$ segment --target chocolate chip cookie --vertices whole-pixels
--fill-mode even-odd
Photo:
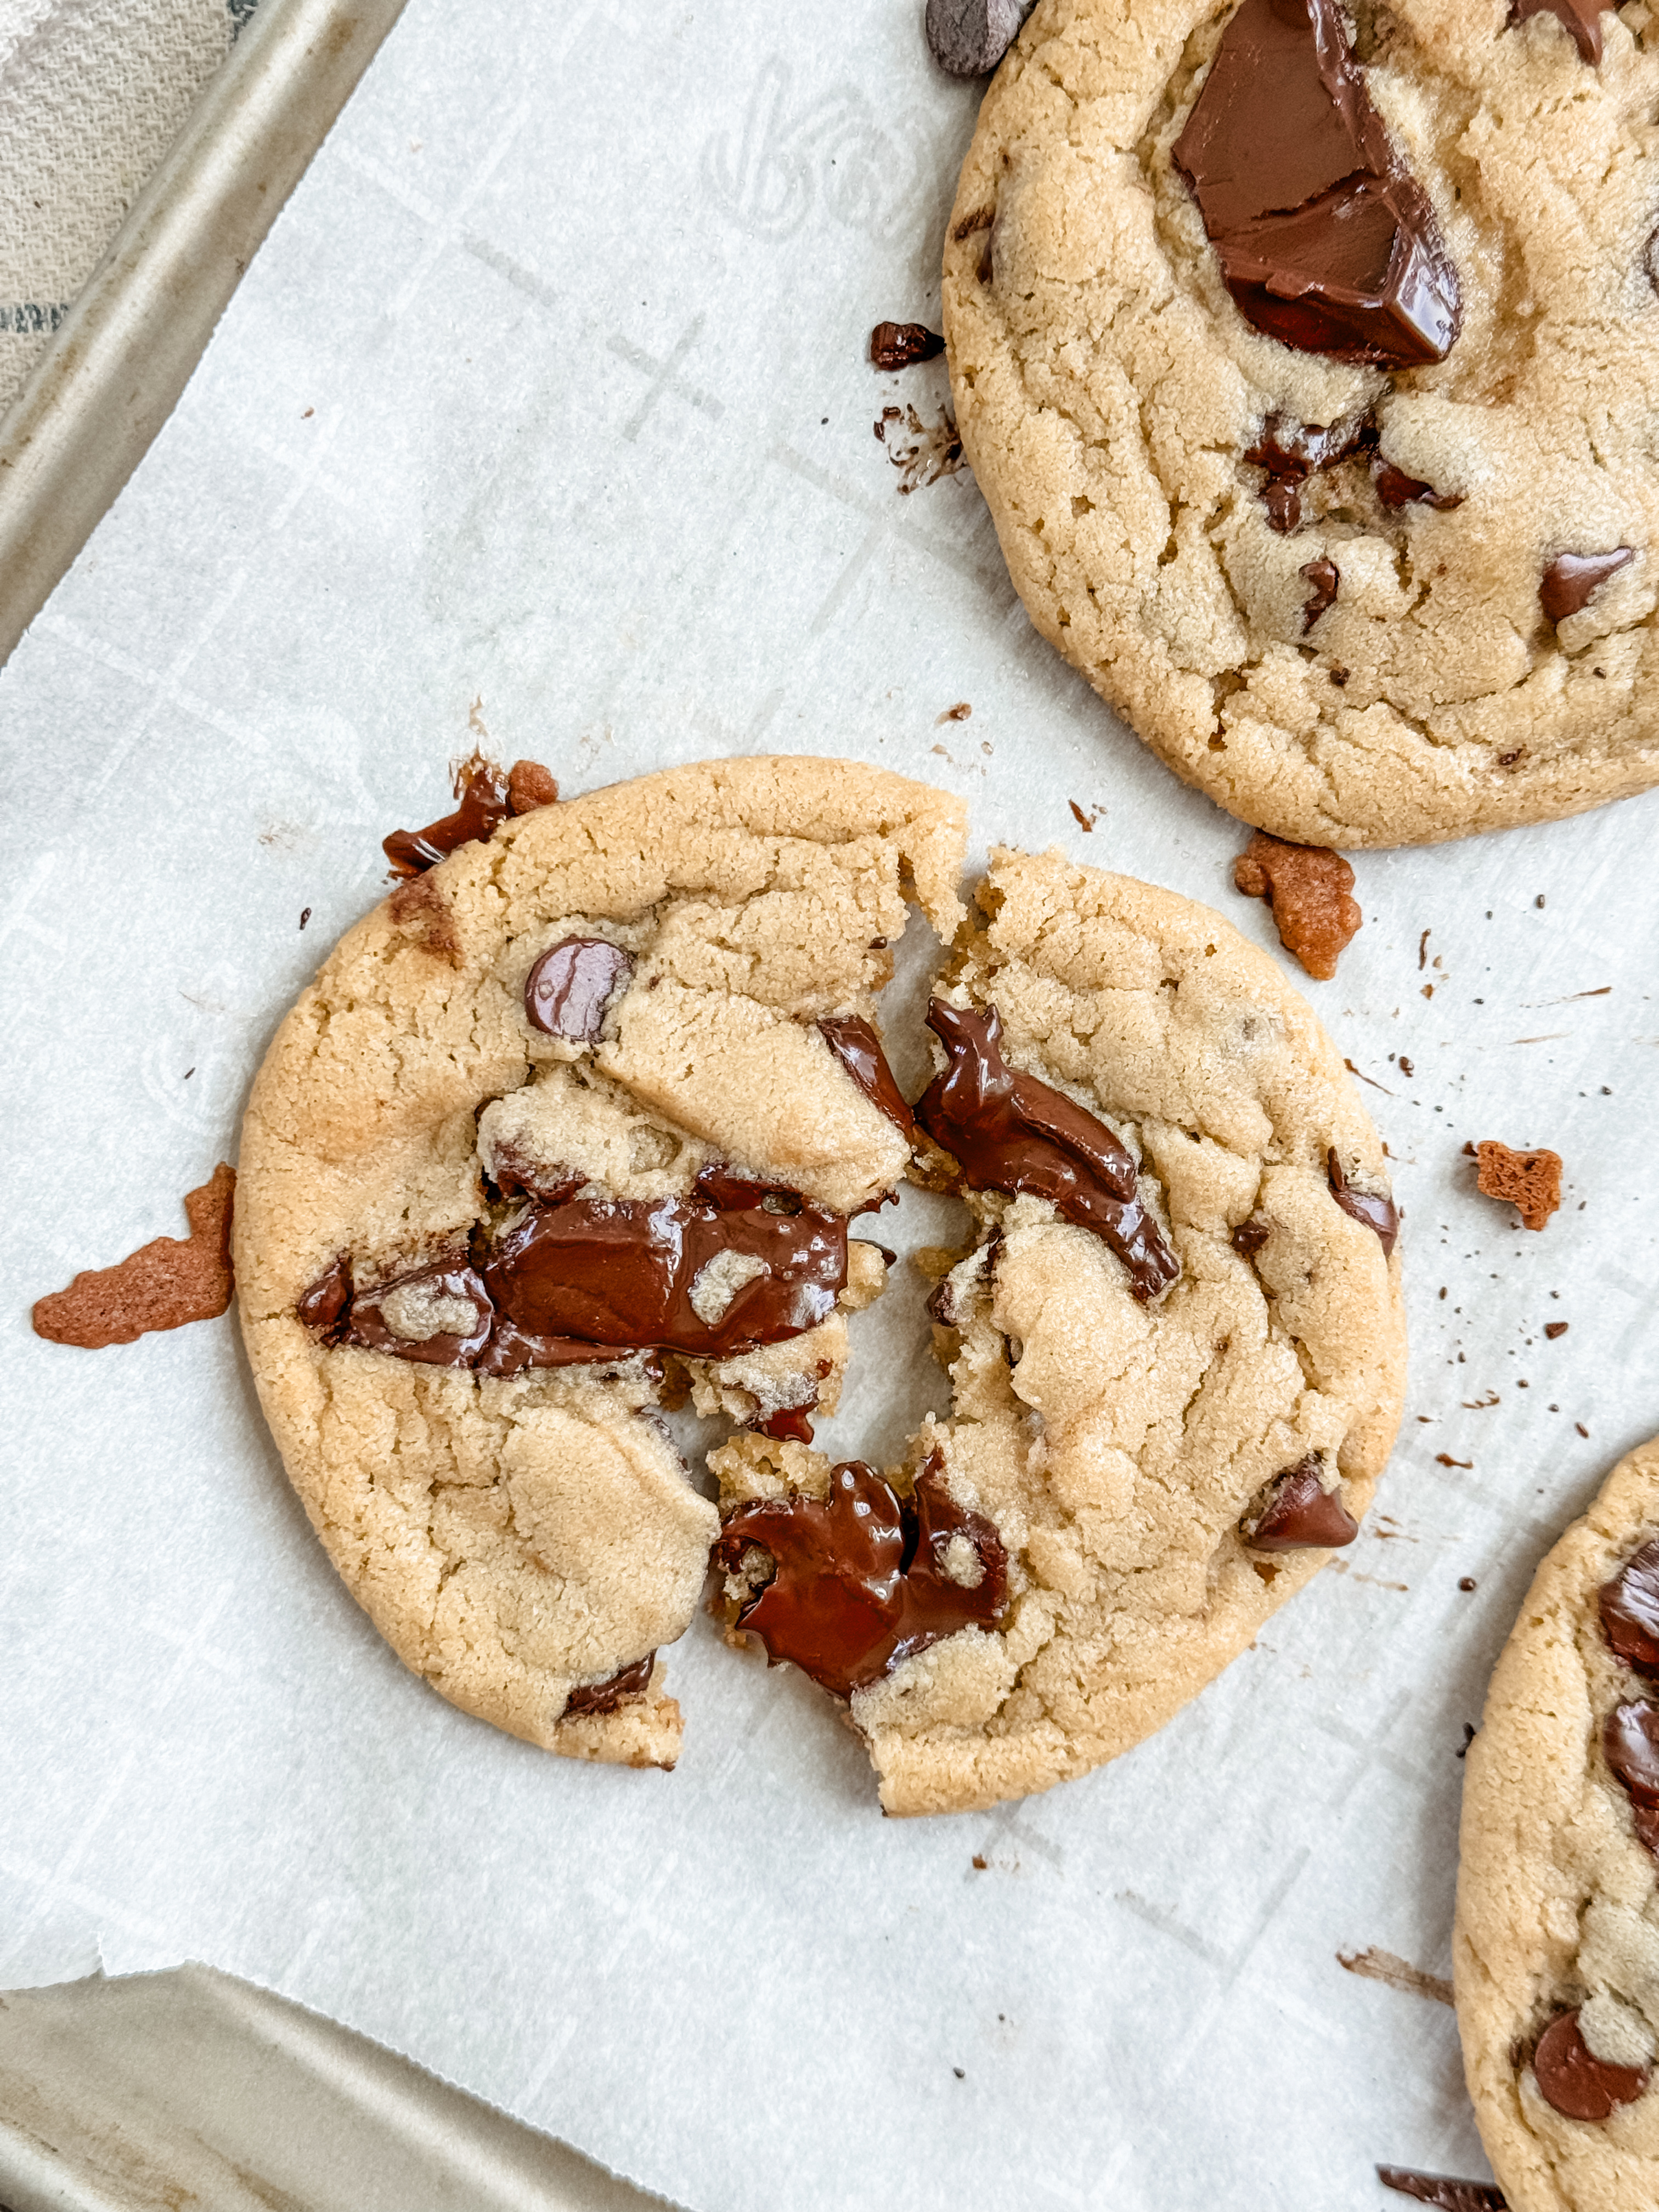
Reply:
[[[404,856],[419,873],[347,934],[280,1028],[255,1085],[242,1135],[234,1251],[246,1340],[264,1407],[293,1482],[337,1571],[401,1658],[461,1708],[557,1753],[632,1764],[672,1765],[682,1727],[654,1652],[684,1632],[702,1591],[717,1514],[692,1483],[654,1409],[671,1394],[780,1437],[807,1437],[812,1409],[834,1407],[847,1358],[847,1314],[879,1293],[883,1256],[848,1227],[902,1177],[911,1149],[883,1096],[873,1010],[913,894],[946,939],[957,928],[964,824],[959,801],[890,775],[829,761],[755,760],[681,769],[510,817],[505,799]]]
[[[1659,782],[1654,401],[1659,361],[1659,55],[1648,0],[1597,9],[1591,0],[1365,0],[1348,12],[1333,0],[1044,0],[990,87],[962,176],[945,252],[944,316],[959,431],[1030,617],[1176,771],[1249,823],[1302,845],[1389,845],[1441,839],[1571,813]]]
[[[848,1701],[892,1814],[961,1810],[1042,1790],[1116,1756],[1161,1725],[1249,1644],[1266,1619],[1355,1534],[1400,1418],[1405,1364],[1396,1220],[1382,1151],[1331,1042],[1274,964],[1206,908],[1126,878],[1007,850],[994,852],[976,926],[962,931],[928,1012],[937,1073],[914,1107],[917,1177],[963,1194],[975,1229],[963,1249],[936,1255],[935,1334],[954,1387],[951,1416],[927,1423],[895,1471],[830,1464],[805,1444],[748,1434],[711,1455],[723,1494],[720,1545],[730,1626]]]
[[[1659,2203],[1659,2086],[1652,2078],[1659,2045],[1659,1438],[1620,1462],[1584,1517],[1572,1525],[1542,1562],[1492,1677],[1483,1723],[1466,1759],[1455,1953],[1456,2002],[1468,2081],[1486,2148],[1513,2212],[1629,2212]]]

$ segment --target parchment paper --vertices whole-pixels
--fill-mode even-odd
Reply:
[[[809,1684],[728,1650],[701,1618],[670,1658],[690,1731],[672,1777],[563,1764],[464,1719],[398,1667],[328,1569],[264,1437],[232,1318],[94,1354],[36,1341],[29,1300],[182,1223],[178,1200],[234,1149],[244,1091],[275,1022],[338,932],[380,894],[382,835],[438,813],[473,709],[499,757],[545,759],[572,792],[673,761],[751,750],[846,752],[933,778],[969,798],[976,836],[1066,848],[1211,901],[1269,945],[1270,917],[1230,888],[1242,831],[1148,757],[1030,629],[967,474],[904,495],[871,422],[887,403],[939,416],[943,364],[880,378],[862,356],[876,319],[938,316],[937,245],[978,94],[931,71],[912,1],[411,4],[251,272],[174,418],[0,679],[6,775],[6,1530],[0,1549],[0,1986],[204,1958],[362,2028],[700,2212],[831,2212],[831,2208],[1380,2206],[1374,2160],[1482,2174],[1448,2009],[1342,1972],[1335,1953],[1376,1946],[1447,1972],[1462,1735],[1536,1559],[1623,1449],[1659,1427],[1653,1144],[1656,801],[1533,831],[1358,862],[1366,923],[1333,984],[1303,984],[1352,1060],[1397,1164],[1413,1329],[1413,1395],[1400,1447],[1363,1537],[1224,1679],[1143,1749],[1089,1779],[987,1817],[884,1822],[859,1745]],[[922,1361],[921,1286],[907,1273],[854,1329],[860,1373],[830,1447],[879,1451],[944,1386]],[[1491,1135],[1565,1155],[1566,1206],[1539,1237],[1474,1193],[1463,1141]],[[917,1200],[904,1241],[939,1233]]]

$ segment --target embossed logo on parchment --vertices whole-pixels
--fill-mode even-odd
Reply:
[[[854,86],[837,86],[793,116],[789,112],[790,70],[775,55],[764,64],[754,86],[739,130],[714,136],[704,146],[701,166],[704,191],[720,211],[756,239],[775,244],[794,234],[818,204],[836,220],[877,238],[898,235],[918,221],[918,192],[926,182],[927,165],[916,149],[927,143],[925,123],[902,118],[896,131],[879,126],[869,100]]]

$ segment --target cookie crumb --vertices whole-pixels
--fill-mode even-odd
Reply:
[[[1561,1202],[1561,1158],[1551,1150],[1517,1152],[1496,1140],[1481,1140],[1477,1146],[1478,1188],[1482,1194],[1515,1205],[1527,1230],[1541,1231]]]
[[[1554,1340],[1567,1333],[1571,1324],[1564,1321],[1558,1321],[1545,1324],[1543,1332],[1547,1340]]]
[[[971,1858],[971,1865],[974,1869],[979,1871],[987,1870],[988,1863],[982,1855],[975,1854]]]
[[[187,1239],[156,1238],[112,1267],[78,1273],[66,1289],[36,1301],[32,1316],[35,1334],[48,1340],[91,1349],[131,1342],[143,1334],[173,1329],[193,1322],[216,1318],[228,1308],[234,1288],[229,1244],[235,1176],[228,1164],[220,1163],[208,1183],[189,1192],[183,1201],[191,1232]]]
[[[947,721],[961,721],[970,718],[973,710],[969,702],[963,701],[957,702],[942,712],[936,719],[935,727]]]
[[[1340,854],[1323,848],[1293,845],[1257,830],[1234,864],[1234,884],[1245,896],[1267,899],[1284,946],[1296,957],[1307,973],[1322,981],[1335,977],[1338,957],[1363,924],[1363,915],[1351,891],[1355,878],[1352,866]]]
[[[557,802],[560,790],[556,780],[544,765],[526,759],[514,762],[507,777],[507,800],[511,814],[515,817]]]

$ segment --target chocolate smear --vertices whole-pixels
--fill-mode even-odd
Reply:
[[[714,1549],[714,1561],[730,1571],[738,1569],[750,1547],[762,1547],[775,1564],[772,1578],[738,1612],[736,1626],[759,1638],[773,1664],[789,1659],[834,1694],[843,1698],[878,1680],[904,1659],[966,1626],[997,1626],[1006,1604],[1006,1553],[993,1522],[952,1500],[936,1452],[918,1476],[913,1498],[902,1502],[884,1479],[864,1462],[847,1462],[832,1471],[829,1499],[758,1500],[728,1515]]]
[[[627,951],[606,939],[592,937],[573,937],[561,941],[539,956],[527,974],[524,992],[525,1013],[531,1025],[544,1035],[568,1042],[592,1042],[600,1036],[607,1006],[631,979],[634,963]]]
[[[1349,1184],[1335,1147],[1328,1150],[1327,1161],[1328,1181],[1336,1204],[1352,1218],[1373,1230],[1381,1242],[1385,1259],[1392,1255],[1398,1237],[1398,1214],[1391,1197],[1356,1190]]]
[[[884,321],[873,326],[869,344],[869,359],[878,370],[893,372],[935,357],[945,350],[945,339],[921,324]]]
[[[999,65],[1036,0],[927,0],[924,25],[927,43],[935,62],[945,72],[968,78],[988,74]]]
[[[1617,0],[1512,0],[1507,25],[1512,27],[1539,14],[1551,15],[1564,27],[1577,48],[1581,58],[1590,67],[1597,66],[1602,56],[1602,40],[1600,17],[1606,9],[1617,5]]]
[[[145,1333],[165,1331],[222,1315],[229,1305],[234,1288],[229,1243],[235,1178],[234,1170],[222,1162],[208,1183],[189,1192],[183,1201],[191,1231],[188,1239],[156,1238],[110,1268],[78,1273],[66,1289],[38,1299],[31,1314],[35,1334],[49,1340],[88,1349],[132,1342]]]
[[[1326,1491],[1322,1481],[1322,1461],[1312,1455],[1274,1478],[1260,1513],[1240,1526],[1243,1540],[1252,1549],[1273,1553],[1312,1548],[1340,1548],[1354,1541],[1359,1524],[1346,1512],[1337,1492]]]
[[[1600,586],[1636,557],[1632,548],[1621,546],[1601,554],[1560,553],[1546,565],[1539,586],[1539,604],[1547,619],[1556,625],[1583,609]]]
[[[1633,1800],[1639,1805],[1659,1808],[1659,1706],[1643,1699],[1618,1705],[1604,1723],[1601,1743],[1607,1764]]]
[[[1640,2097],[1648,2081],[1648,2069],[1626,2068],[1594,2057],[1583,2039],[1576,2008],[1559,2014],[1542,2033],[1534,2055],[1533,2069],[1540,2094],[1552,2107],[1569,2118],[1594,2123],[1606,2121],[1614,2111]]]
[[[936,998],[930,1001],[927,1021],[945,1044],[951,1066],[930,1084],[915,1107],[916,1121],[958,1162],[963,1182],[970,1188],[1028,1194],[1052,1201],[1061,1218],[1091,1231],[1109,1243],[1129,1272],[1131,1292],[1143,1304],[1162,1294],[1179,1277],[1180,1264],[1137,1194],[1137,1166],[1128,1151],[1105,1125],[1050,1085],[1007,1066],[1000,1049],[1001,1024],[997,1007],[959,1010]]]
[[[1298,572],[1310,586],[1310,593],[1304,604],[1302,631],[1304,636],[1336,600],[1340,584],[1340,572],[1334,562],[1328,556],[1321,556],[1304,565]]]
[[[494,1318],[492,1302],[477,1272],[459,1256],[412,1270],[354,1295],[339,1340],[363,1349],[378,1351],[422,1364],[462,1367],[474,1363],[489,1340]]]
[[[1442,512],[1455,510],[1463,503],[1464,495],[1438,493],[1427,481],[1415,479],[1391,464],[1383,461],[1376,471],[1374,485],[1383,505],[1394,510],[1409,504],[1420,504]]]
[[[507,817],[510,809],[507,778],[497,765],[476,750],[456,772],[453,789],[459,804],[456,811],[417,831],[396,830],[383,841],[383,848],[395,876],[411,878],[436,865],[466,842],[489,838]]]
[[[342,1334],[353,1293],[352,1268],[349,1255],[341,1253],[305,1291],[296,1304],[297,1319],[330,1342],[337,1342]]]
[[[560,788],[555,777],[543,764],[521,759],[514,763],[507,778],[507,799],[510,813],[516,817],[557,802]]]
[[[1243,0],[1228,24],[1206,82],[1173,152],[1175,164],[1194,192],[1229,291],[1247,320],[1267,336],[1301,350],[1396,368],[1443,360],[1458,334],[1461,289],[1426,195],[1408,172],[1370,100],[1337,0]]]
[[[1648,1673],[1659,1674],[1659,1540],[1652,1540],[1640,1547],[1613,1577],[1601,1586],[1598,1596],[1599,1613],[1607,1642],[1617,1656],[1631,1666]]]
[[[1659,1859],[1659,1808],[1644,1806],[1632,1801],[1632,1808],[1634,1829],[1637,1838],[1651,1854]]]
[[[656,1656],[654,1649],[641,1658],[600,1681],[572,1687],[561,1717],[564,1719],[602,1715],[615,1711],[619,1705],[643,1695],[647,1692]]]
[[[845,1016],[821,1018],[817,1026],[834,1054],[864,1095],[908,1138],[914,1130],[915,1116],[890,1069],[879,1039],[871,1023],[859,1016]]]
[[[1495,2185],[1433,2175],[1390,2166],[1379,2165],[1375,2168],[1381,2185],[1442,2212],[1508,2212],[1507,2200]]]

